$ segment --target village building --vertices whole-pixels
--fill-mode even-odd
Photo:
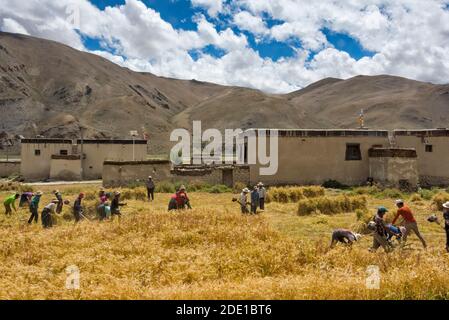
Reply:
[[[158,181],[200,181],[211,184],[222,184],[233,187],[237,182],[251,185],[261,181],[268,185],[321,184],[332,179],[346,185],[362,185],[371,180],[387,186],[416,188],[419,184],[423,186],[449,186],[449,164],[445,160],[449,153],[449,129],[405,130],[327,129],[278,129],[278,159],[277,172],[273,175],[262,175],[260,169],[265,166],[258,162],[248,163],[248,149],[247,140],[243,139],[241,145],[236,148],[236,153],[243,154],[243,162],[221,164],[197,165],[186,164],[174,165],[168,160],[147,160],[147,142],[143,140],[86,140],[48,139],[22,139],[20,173],[26,181],[47,180],[77,180],[102,179],[105,186],[119,186],[145,180],[150,174]],[[254,134],[258,140],[260,131],[266,129],[248,129],[242,135]],[[267,154],[270,153],[270,136],[266,141]],[[6,164],[2,164],[6,171]]]
[[[26,181],[49,180],[61,180],[65,181],[86,179],[84,180],[102,179],[103,165],[105,160],[130,161],[145,160],[147,152],[147,140],[100,140],[96,139],[78,140],[73,141],[68,139],[46,139],[37,138],[33,139],[21,139],[21,162],[20,173]]]

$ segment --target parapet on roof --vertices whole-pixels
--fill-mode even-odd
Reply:
[[[277,130],[278,136],[283,137],[334,137],[357,136],[363,136],[388,137],[388,130],[349,129],[277,129],[273,128],[269,129],[265,128],[252,128],[245,130],[244,132],[255,131],[256,133],[259,131],[265,131],[269,137],[270,130]]]
[[[23,144],[75,144],[81,144],[81,139],[76,140],[64,139],[42,138],[33,138],[29,139],[22,139],[21,142]],[[139,140],[125,139],[84,139],[82,144],[147,144],[147,140],[137,139]]]
[[[394,130],[394,135],[399,136],[408,136],[429,137],[442,137],[449,136],[449,129],[445,128],[440,128],[436,129],[426,129],[406,130]]]

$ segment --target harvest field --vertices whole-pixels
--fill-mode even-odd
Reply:
[[[123,217],[110,222],[84,221],[76,225],[71,220],[71,209],[66,206],[53,229],[44,230],[40,224],[27,225],[28,209],[21,209],[8,218],[0,210],[0,299],[445,299],[449,298],[449,257],[445,250],[445,236],[443,228],[426,221],[427,216],[437,211],[430,206],[437,190],[419,195],[402,195],[393,190],[381,192],[367,187],[354,190],[326,190],[324,195],[315,195],[314,201],[322,201],[322,206],[334,204],[334,197],[340,195],[339,201],[346,201],[341,193],[365,198],[367,210],[358,208],[352,212],[329,215],[314,212],[298,216],[298,202],[309,199],[286,199],[287,203],[271,201],[264,212],[256,216],[242,216],[238,205],[232,202],[233,193],[216,193],[194,192],[190,193],[193,210],[167,213],[168,193],[157,193],[155,203],[142,202],[143,190],[123,190],[128,205],[123,208]],[[425,251],[414,234],[409,237],[409,245],[388,254],[381,249],[374,253],[368,250],[373,238],[368,234],[351,248],[340,246],[329,250],[331,231],[335,228],[362,228],[364,219],[374,214],[377,205],[384,205],[390,210],[388,217],[393,216],[394,198],[404,196],[415,213],[422,233],[430,246]],[[64,196],[72,201],[80,190],[87,190],[86,206],[94,208],[97,187],[80,186],[57,186]],[[80,288],[72,291],[66,288],[67,266],[76,266],[80,272]],[[366,285],[369,266],[377,266],[380,271],[380,289],[369,289]],[[52,198],[49,194],[54,187],[41,187],[45,194],[41,202],[41,208]],[[12,191],[0,191],[1,200]]]

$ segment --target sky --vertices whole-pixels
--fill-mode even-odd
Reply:
[[[160,76],[204,81],[255,88],[271,93],[285,93],[299,89],[326,77],[349,78],[358,75],[390,74],[435,83],[449,83],[449,0],[323,0],[317,1],[303,0],[76,0],[0,0],[0,31],[25,34],[61,42],[79,50],[94,53],[132,70],[150,72]]]

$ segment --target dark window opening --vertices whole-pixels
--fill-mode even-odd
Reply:
[[[425,152],[433,152],[433,145],[425,145]]]
[[[68,150],[60,150],[60,155],[68,155]]]
[[[349,161],[358,160],[362,160],[361,152],[360,148],[360,144],[347,144],[346,147],[346,160]]]
[[[35,156],[40,156],[41,152],[39,149],[36,149],[34,152]]]

